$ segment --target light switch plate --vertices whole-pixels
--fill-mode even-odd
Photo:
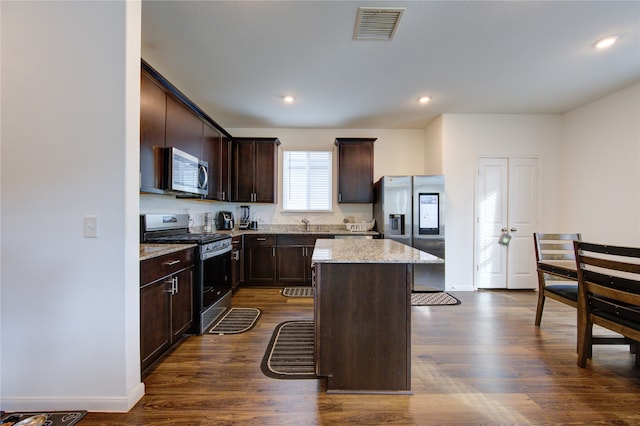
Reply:
[[[98,238],[98,217],[94,215],[85,215],[84,218],[84,238]]]

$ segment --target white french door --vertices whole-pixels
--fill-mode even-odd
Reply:
[[[537,194],[538,180],[538,160],[534,158],[479,158],[478,163],[476,202],[475,277],[475,288],[486,288],[528,289],[537,287],[537,280],[533,242],[533,236],[538,220]],[[512,238],[506,245],[498,243],[505,232]]]

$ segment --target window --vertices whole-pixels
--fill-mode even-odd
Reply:
[[[332,205],[332,151],[283,151],[283,211],[331,211]]]

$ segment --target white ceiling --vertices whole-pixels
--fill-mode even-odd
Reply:
[[[640,81],[640,1],[179,1],[142,1],[142,57],[225,128],[423,128],[441,113],[562,113]],[[390,41],[352,40],[358,6],[406,7],[395,37]],[[616,33],[621,37],[609,51],[596,51],[592,45],[597,39]],[[421,106],[416,99],[426,94],[433,101]],[[295,96],[295,103],[286,105],[281,100],[284,95]]]

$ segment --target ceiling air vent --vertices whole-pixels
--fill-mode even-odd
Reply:
[[[360,7],[358,10],[354,32],[354,40],[391,40],[395,34],[399,22],[406,8],[390,8],[368,7]]]

